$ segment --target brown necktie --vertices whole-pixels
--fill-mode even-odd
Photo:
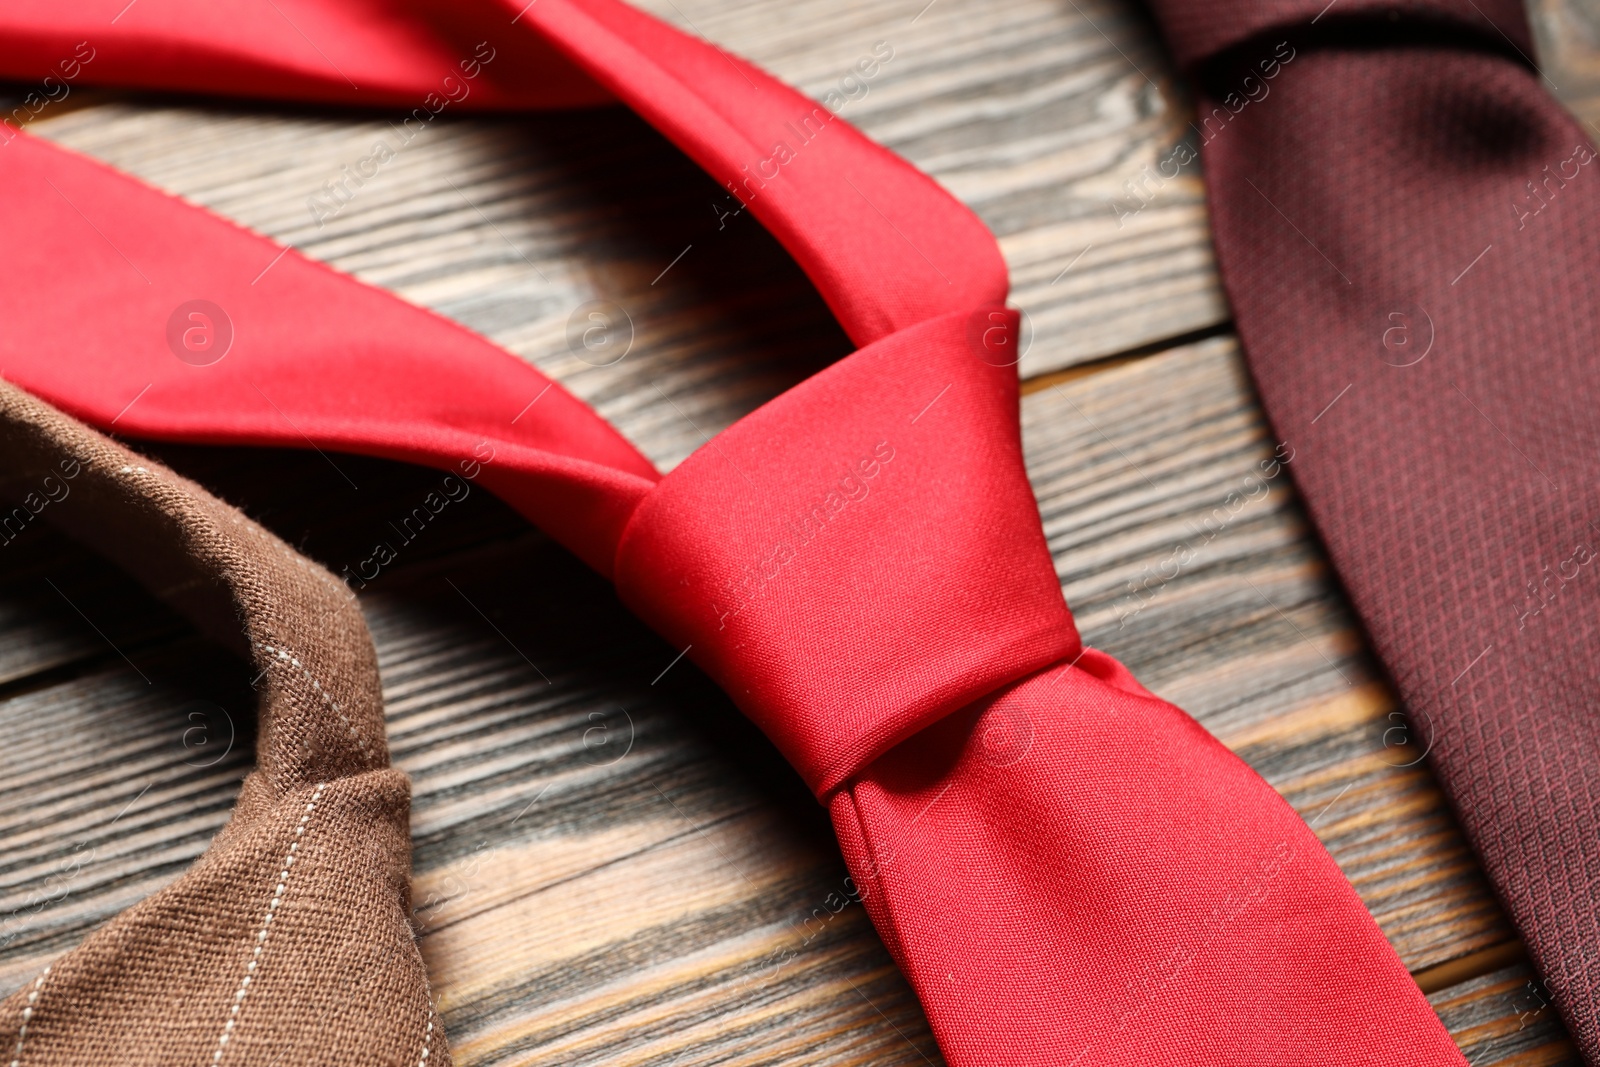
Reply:
[[[1588,135],[1554,101],[1531,68],[1529,35],[1518,0],[1154,0],[1177,59],[1192,74],[1219,261],[1249,362],[1276,430],[1294,452],[1290,468],[1374,644],[1405,700],[1414,729],[1589,1064],[1600,1064],[1600,485],[1594,351],[1600,307],[1600,171]]]
[[[228,1065],[449,1065],[449,1052],[431,1009],[426,976],[409,924],[409,782],[388,763],[375,652],[359,611],[343,584],[234,509],[157,463],[136,455],[20,390],[0,381],[0,494],[8,520],[50,522],[121,564],[210,633],[241,651],[259,677],[258,768],[247,778],[231,820],[198,862],[176,882],[122,913],[0,1005],[0,1064],[25,1065]]]
[[[345,450],[452,468],[480,442],[494,459],[480,482],[617,583],[618,598],[707,672],[769,736],[827,808],[860,899],[923,1006],[945,1058],[956,1067],[1187,1067],[1191,1064],[1460,1067],[1462,1057],[1333,861],[1283,798],[1183,712],[1146,691],[1111,657],[1080,645],[1049,554],[1019,448],[1015,315],[1003,309],[1007,274],[994,236],[926,176],[760,70],[614,0],[502,0],[503,24],[561,51],[738,195],[807,273],[859,349],[748,415],[663,476],[596,415],[525,362],[457,328],[92,163],[23,135],[6,146],[0,192],[28,208],[0,230],[0,259],[19,280],[0,300],[5,371],[85,417],[156,438]],[[95,68],[181,82],[200,72],[239,71],[237,90],[261,92],[305,45],[281,20],[222,19],[202,0],[144,0],[122,21],[125,48],[106,43]],[[404,25],[408,5],[321,1],[320,15],[347,17],[364,60],[378,60],[386,28]],[[185,334],[153,331],[178,306],[201,335],[184,359]],[[84,218],[101,218],[115,258],[80,235]],[[423,78],[407,34],[390,58]],[[50,18],[90,13],[90,0],[60,0]],[[260,262],[280,261],[259,287]]]

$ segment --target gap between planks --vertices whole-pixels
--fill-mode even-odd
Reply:
[[[1233,325],[1231,321],[1175,335],[1121,352],[1113,353],[1062,370],[1033,375],[1020,382],[1021,394],[1027,396],[1053,387],[1103,374],[1164,355],[1187,345],[1232,333]],[[1528,963],[1525,946],[1519,939],[1502,942],[1410,972],[1423,994],[1433,994],[1483,977],[1509,966]]]

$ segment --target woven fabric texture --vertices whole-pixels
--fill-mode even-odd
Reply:
[[[175,882],[120,914],[0,1005],[0,1058],[27,1067],[184,1064],[256,1067],[303,1061],[347,1067],[449,1065],[449,1052],[432,1014],[426,976],[409,921],[409,783],[388,761],[375,653],[359,611],[344,585],[237,511],[159,464],[134,453],[6,383],[0,382],[0,491],[9,506],[35,512],[121,564],[219,639],[243,651],[259,676],[257,768],[246,780],[231,820],[195,865]]]
[[[1277,434],[1294,450],[1290,469],[1376,649],[1406,702],[1415,750],[1424,750],[1589,1065],[1600,1064],[1600,584],[1600,487],[1593,474],[1600,438],[1591,386],[1600,309],[1600,174],[1591,136],[1549,94],[1527,62],[1528,30],[1516,5],[1476,0],[1430,0],[1424,10],[1340,4],[1313,26],[1316,5],[1159,2],[1176,51],[1191,58],[1200,94],[1201,137],[1219,262],[1248,360]],[[1238,23],[1269,31],[1204,63],[1205,26]]]
[[[1146,692],[1111,658],[1082,646],[1063,599],[1022,463],[1014,314],[1003,307],[1009,280],[995,239],[971,212],[910,165],[759,69],[614,0],[497,1],[502,34],[533,34],[657,128],[742,201],[794,256],[860,350],[752,413],[663,477],[595,415],[525,363],[460,329],[91,162],[22,135],[8,146],[0,194],[33,207],[0,232],[0,254],[15,282],[0,290],[0,362],[8,375],[88,420],[106,425],[144,388],[118,428],[148,437],[360,451],[449,468],[484,438],[497,453],[482,482],[616,583],[622,600],[702,667],[765,731],[830,810],[857,894],[918,995],[951,1067],[1223,1065],[1461,1065],[1461,1055],[1313,832],[1267,784],[1180,710]],[[292,43],[225,29],[197,42],[183,22],[197,0],[143,0],[109,31],[90,0],[60,0],[54,40],[35,36],[9,56],[0,12],[0,71],[25,68],[93,28],[107,52],[137,62],[136,33],[181,41],[200,71],[223,54],[256,57],[240,93],[290,96],[304,87],[261,76]],[[239,337],[226,359],[200,368],[172,358],[156,325],[197,292],[233,311]],[[320,11],[403,66],[410,7],[324,2]],[[209,87],[185,66],[145,64],[140,75],[178,89]],[[146,275],[78,237],[84,212]],[[761,164],[810,130],[776,176]],[[276,255],[282,260],[259,286],[250,281]],[[47,284],[68,269],[74,286]]]

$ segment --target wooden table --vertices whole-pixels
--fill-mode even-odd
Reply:
[[[1022,366],[1026,456],[1062,584],[1087,641],[1114,654],[1248,760],[1311,821],[1476,1066],[1575,1063],[1565,1035],[1463,838],[1344,602],[1285,477],[1252,491],[1248,478],[1274,446],[1244,372],[1213,263],[1198,167],[1165,184],[1136,214],[1113,209],[1131,182],[1187,136],[1192,107],[1145,14],[1125,0],[926,0],[860,5],[843,0],[649,0],[660,16],[749,57],[813,95],[846,90],[842,114],[937,177],[997,232],[1036,336]],[[379,649],[395,760],[414,780],[415,912],[440,1011],[460,1064],[910,1064],[940,1060],[919,1007],[858,906],[818,919],[845,873],[823,813],[785,764],[706,679],[622,610],[606,584],[482,491],[443,512],[361,596]],[[334,213],[307,203],[396,132],[386,115],[136,97],[77,88],[34,120],[32,132],[100,158],[480,331],[565,383],[667,469],[742,415],[850,348],[798,268],[748,216],[719,227],[719,188],[627,112],[437,119]],[[252,699],[247,673],[110,566],[46,529],[0,549],[0,993],[12,992],[109,916],[177,876],[223,824],[251,757]],[[437,473],[355,457],[160,446],[151,450],[216,489],[336,571],[365,559],[436,482]],[[1546,73],[1581,118],[1600,119],[1600,5],[1594,0],[1536,0]],[[627,358],[603,368],[578,359],[565,341],[569,316],[587,300],[611,300],[632,320]],[[1149,576],[1179,542],[1197,548],[1194,562],[1166,583]],[[879,41],[894,53],[873,79],[844,80]]]

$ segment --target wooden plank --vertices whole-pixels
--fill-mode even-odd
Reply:
[[[653,0],[642,5],[670,23],[697,30],[818,98],[846,87],[852,64],[877,41],[889,42],[895,57],[840,113],[932,175],[977,212],[997,235],[1012,271],[1014,301],[1032,317],[1036,342],[1021,368],[1025,377],[1219,324],[1228,316],[1216,281],[1198,163],[1164,186],[1147,208],[1120,222],[1112,201],[1129,198],[1125,184],[1160,162],[1187,133],[1193,110],[1149,19],[1140,6],[1120,0],[986,4],[963,0],[858,6],[845,13],[836,0],[677,7],[673,0]]]
[[[804,297],[771,295],[752,304],[717,300],[725,281],[750,269],[741,228],[720,231],[712,208],[722,192],[638,121],[610,112],[492,119],[443,116],[381,168],[333,218],[307,206],[346,167],[399,140],[387,116],[132,101],[79,107],[84,91],[32,124],[33,131],[107,161],[478,330],[560,378],[627,431],[657,461],[669,467],[703,441],[648,384],[655,383],[711,434],[757,404],[764,386],[789,384],[811,366],[847,350]],[[839,113],[932,174],[977,211],[996,233],[1011,267],[1015,302],[1030,314],[1036,339],[1021,368],[1026,377],[1220,325],[1228,314],[1215,274],[1198,163],[1162,185],[1147,207],[1125,218],[1112,205],[1128,199],[1127,185],[1191,138],[1192,104],[1144,14],[1129,1],[985,3],[979,0],[851,7],[836,0],[766,0],[737,7],[653,0],[654,13],[756,61],[812,95],[847,94]],[[1586,121],[1600,120],[1600,20],[1591,0],[1539,0],[1532,13],[1550,82]],[[604,298],[626,309],[635,327],[635,351],[622,365],[598,370],[568,350],[565,321],[580,304]],[[866,80],[853,68],[881,40],[895,55]],[[790,271],[781,252],[760,248],[758,276]],[[680,251],[693,244],[665,291],[651,284]],[[710,323],[718,333],[687,342]]]
[[[446,1025],[463,1063],[938,1061],[924,1019],[858,907],[827,909],[844,873],[823,815],[771,749],[688,663],[650,684],[675,653],[633,623],[600,581],[481,493],[425,532],[363,599],[380,648],[395,758],[415,779],[416,906]],[[440,122],[320,229],[304,201],[389,128],[372,116],[107,101],[37,127],[483,331],[563,380],[668,467],[715,431],[849,347],[791,264],[756,227],[715,231],[712,185],[633,118],[615,113]],[[1024,406],[1029,463],[1064,586],[1085,634],[1223,737],[1307,815],[1414,970],[1462,960],[1511,936],[1416,753],[1307,532],[1284,477],[1246,483],[1272,451],[1230,341],[1221,338],[1033,393]],[[1192,176],[1122,229],[1107,206],[1122,182],[1168,151],[1188,120],[1149,27],[1128,5],[943,1],[923,11],[764,2],[663,11],[820,95],[880,38],[897,56],[842,113],[933,172],[996,228],[1038,335],[1026,374],[1219,324],[1223,317]],[[31,535],[0,561],[0,993],[15,988],[104,918],[178,874],[221,824],[248,759],[239,748],[210,764],[224,733],[250,730],[242,669],[179,635],[182,626],[102,563],[55,540]],[[431,473],[339,456],[363,488],[357,495],[313,455],[165,449],[164,453],[336,569],[356,561],[428,485]],[[1520,972],[1459,983],[1433,998],[1475,1064],[1564,1062],[1559,1025],[1529,1007]],[[627,306],[638,329],[635,351],[617,367],[590,367],[564,346],[564,319],[579,302],[603,296]],[[1584,112],[1594,9],[1541,0],[1542,42],[1569,102]],[[1173,578],[1159,576],[1177,544],[1196,551]],[[698,246],[661,281],[654,277],[688,243]],[[48,575],[72,603],[50,602]]]
[[[711,205],[724,202],[723,191],[633,117],[612,111],[511,118],[462,118],[445,114],[403,148],[388,116],[137,101],[44,112],[32,131],[107,161],[480,331],[558,377],[625,429],[653,459],[670,466],[703,440],[653,388],[657,386],[710,433],[847,346],[792,284],[784,296],[731,301],[722,294],[730,277],[795,271],[746,218],[722,230]],[[1166,155],[1188,126],[1188,116],[1149,23],[1127,0],[996,4],[967,0],[890,7],[766,0],[737,10],[660,2],[658,15],[754,58],[813,95],[855,87],[838,112],[926,169],[972,206],[995,229],[1013,269],[1017,298],[1034,320],[1037,339],[1023,367],[1030,374],[1216,324],[1225,316],[1212,268],[1198,176],[1188,173],[1124,227],[1111,207],[1127,182]],[[624,307],[637,329],[633,353],[622,364],[598,370],[574,356],[566,342],[566,322],[577,306],[600,298]],[[381,140],[398,151],[335,215],[308,206]],[[880,40],[895,53],[872,79],[851,72]],[[695,248],[656,285],[657,276],[691,243]],[[752,263],[746,242],[763,246]]]
[[[414,781],[415,903],[440,1002],[466,1062],[537,1058],[631,1060],[684,1053],[714,1035],[723,1053],[824,1061],[913,1062],[934,1051],[914,1001],[858,908],[824,924],[811,917],[844,876],[820,807],[719,693],[691,669],[650,684],[675,654],[629,618],[597,576],[535,534],[521,540],[400,570],[364,602],[381,650],[393,751]],[[244,764],[240,753],[214,768],[192,768],[180,743],[193,680],[145,664],[156,684],[114,667],[15,698],[0,711],[0,766],[15,785],[0,808],[0,834],[23,847],[8,851],[0,897],[14,939],[0,948],[0,988],[14,988],[99,921],[176,875],[220,825]],[[64,751],[78,774],[60,774]],[[811,950],[789,960],[792,942]]]
[[[722,197],[716,185],[640,120],[620,110],[436,122],[365,184],[342,212],[317,226],[305,203],[382,139],[399,140],[386,119],[118,104],[82,110],[37,126],[40,131],[161,185],[485,334],[557,378],[613,422],[659,465],[671,467],[715,432],[850,349],[848,342],[786,253],[748,217],[720,232],[709,205]],[[635,332],[627,357],[609,366],[568,340],[568,321],[587,303],[602,298],[623,309]]]
[[[1584,124],[1590,137],[1600,141],[1600,71],[1600,5],[1593,0],[1529,0],[1526,5],[1537,48],[1537,56],[1549,87]]]
[[[1473,1067],[1491,1063],[1508,1067],[1580,1067],[1582,1061],[1568,1039],[1546,989],[1526,965],[1514,965],[1493,972],[1429,997],[1431,1001]]]
[[[71,948],[101,922],[175,878],[201,853],[230,813],[241,779],[253,761],[253,699],[239,663],[213,647],[189,638],[157,650],[133,651],[130,662],[117,657],[79,676],[12,695],[0,705],[0,840],[0,985],[8,993],[45,960]],[[136,590],[128,596],[130,611],[166,615],[165,609]]]
[[[1425,766],[1416,763],[1419,744],[1404,731],[1394,696],[1381,681],[1298,507],[1275,441],[1270,440],[1233,340],[1221,337],[1031,394],[1024,403],[1024,434],[1031,476],[1063,586],[1086,642],[1118,656],[1148,685],[1186,710],[1251,763],[1312,822],[1410,968],[1420,969],[1510,938],[1510,931]]]
[[[48,523],[38,523],[9,538],[0,534],[0,693],[29,686],[31,677],[47,671],[68,672],[127,656],[138,661],[143,649],[157,647],[187,631],[179,616],[139,596],[137,583],[115,567],[56,534]],[[440,480],[436,472],[342,455],[336,468],[303,452],[265,449],[218,451],[146,443],[143,447],[205,481],[219,496],[245,499],[235,491],[246,485],[253,515],[275,526],[283,537],[329,561],[335,570],[355,567],[372,552],[374,533],[405,517]],[[405,558],[412,563],[499,538],[523,535],[527,524],[488,494],[468,486],[465,497],[449,505],[458,522],[435,524],[403,549]],[[339,500],[323,514],[309,515],[296,506],[305,491]]]
[[[27,526],[20,535],[0,543],[0,693],[30,685],[29,679],[45,671],[68,670],[84,662],[119,658],[124,652],[137,656],[145,647],[166,642],[184,631],[177,615],[156,605],[130,612],[130,594],[137,590],[136,582],[108,563],[63,541],[46,523]]]
[[[414,777],[415,905],[447,1026],[469,1063],[733,1058],[764,1062],[922,1059],[935,1054],[915,1003],[857,907],[832,915],[825,903],[845,876],[824,816],[793,774],[715,688],[685,661],[651,684],[677,653],[628,617],[602,580],[487,501],[440,517],[437,555],[422,541],[362,596],[380,652],[395,760]],[[1281,474],[1131,616],[1118,599],[1272,453],[1230,342],[1217,339],[1029,395],[1024,403],[1026,448],[1053,552],[1088,641],[1120,655],[1155,689],[1178,700],[1254,764],[1310,818],[1413,969],[1510,939],[1424,768],[1397,767],[1412,751],[1384,743],[1391,707],[1310,544]],[[107,844],[75,869],[67,899],[14,918],[17,939],[0,949],[0,988],[14,988],[98,921],[176,873],[222,822],[241,761],[197,770],[180,743],[195,682],[179,670],[161,671],[147,687],[122,663],[14,697],[0,708],[0,779],[19,782],[0,807],[0,834],[30,843],[0,870],[0,910],[11,909],[73,859],[80,838]],[[292,536],[335,521],[352,492],[315,457],[172,448],[166,455],[218,484],[235,461],[249,474],[226,491]],[[400,508],[431,474],[369,461],[357,478],[379,504],[308,547],[337,566],[341,544],[383,536],[385,507]],[[75,772],[35,794],[63,757]],[[115,823],[118,812],[151,779],[160,782]],[[276,480],[248,468],[256,461],[281,470]],[[123,758],[130,735],[145,755]],[[176,663],[201,654],[179,646]]]

